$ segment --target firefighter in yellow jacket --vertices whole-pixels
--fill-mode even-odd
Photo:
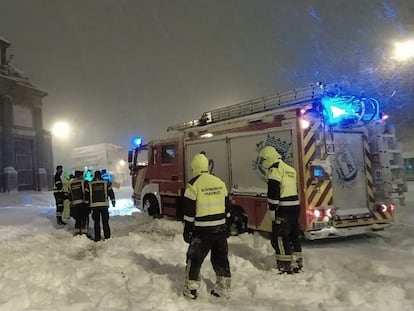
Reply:
[[[269,211],[272,218],[272,235],[271,242],[276,254],[276,262],[279,272],[288,274],[300,272],[303,266],[302,251],[302,247],[300,237],[299,216],[300,208],[298,196],[296,174],[295,169],[284,162],[279,154],[273,146],[266,146],[260,151],[259,155],[263,160],[262,165],[266,172],[268,188],[267,194]]]
[[[191,165],[194,176],[187,185],[184,196],[184,230],[183,237],[186,243],[189,243],[186,259],[185,281],[183,293],[185,297],[192,299],[196,299],[198,295],[198,290],[200,287],[200,271],[203,261],[211,250],[211,262],[216,275],[216,283],[214,287],[211,291],[211,294],[216,297],[230,298],[231,273],[228,258],[228,246],[227,242],[228,232],[228,222],[230,203],[225,183],[219,178],[213,175],[208,172],[209,162],[204,154],[197,154],[192,160]]]

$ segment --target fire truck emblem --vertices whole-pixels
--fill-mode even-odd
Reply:
[[[258,156],[259,152],[266,146],[270,146],[274,147],[281,156],[283,161],[287,163],[291,163],[293,158],[291,150],[292,143],[274,136],[271,136],[268,134],[267,138],[257,143],[256,146],[257,155],[256,159],[252,162],[253,170],[257,172],[261,177],[265,178],[266,173],[263,167],[262,168],[262,163],[263,159]]]
[[[358,165],[351,152],[347,149],[343,148],[340,152],[336,152],[334,160],[335,164],[335,169],[338,176],[338,180],[344,184],[348,184],[352,183],[357,179],[358,173]]]

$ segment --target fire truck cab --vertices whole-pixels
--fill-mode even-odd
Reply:
[[[399,146],[395,139],[394,129],[380,113],[378,102],[372,98],[360,98],[342,95],[339,86],[318,83],[305,88],[253,100],[206,112],[199,119],[169,127],[167,131],[175,133],[172,138],[152,141],[129,152],[129,159],[134,191],[133,197],[137,205],[154,217],[165,215],[182,219],[182,199],[187,181],[192,178],[190,163],[196,153],[204,152],[208,158],[210,172],[224,180],[228,188],[232,204],[232,232],[236,234],[248,230],[271,231],[271,220],[268,216],[266,178],[258,154],[262,148],[269,145],[275,147],[285,162],[295,167],[298,173],[298,188],[301,205],[300,225],[306,238],[315,239],[360,234],[389,227],[393,223],[396,202],[403,202],[403,168]],[[139,166],[137,159],[145,150],[147,154],[147,164]]]

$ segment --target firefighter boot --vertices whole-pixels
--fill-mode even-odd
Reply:
[[[196,280],[190,280],[186,278],[183,292],[183,296],[186,298],[194,300],[197,299],[198,295],[198,289],[200,286],[200,282]]]
[[[217,276],[217,280],[215,285],[213,289],[211,290],[211,294],[215,297],[229,299],[230,297],[231,277]]]
[[[193,300],[197,299],[198,295],[197,289],[191,289],[186,286],[185,285],[183,292],[184,297],[185,297],[189,299],[193,299]]]
[[[88,230],[89,231],[87,227],[81,227],[80,231],[81,235],[86,235],[89,239],[89,234]]]
[[[279,274],[291,274],[293,273],[291,265],[291,261],[285,261],[277,260],[277,269],[279,270]]]
[[[75,225],[75,230],[73,234],[75,236],[81,235],[82,233],[80,228],[76,228],[76,227]]]
[[[57,220],[57,224],[60,225],[66,225],[67,223],[62,220],[62,216],[56,216]]]
[[[303,259],[300,255],[300,257],[296,257],[292,264],[292,272],[295,273],[299,273],[303,271]]]

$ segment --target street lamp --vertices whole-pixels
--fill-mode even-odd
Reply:
[[[399,61],[405,61],[410,59],[414,57],[414,40],[406,40],[408,41],[398,42],[394,43],[394,58]]]
[[[63,121],[59,121],[54,123],[51,129],[51,133],[53,137],[53,144],[52,146],[53,150],[53,157],[56,165],[62,165],[65,167],[70,167],[71,160],[70,153],[71,148],[70,143],[70,139],[73,133],[71,128],[68,122]]]
[[[412,135],[409,134],[413,125],[412,111],[413,104],[412,97],[413,99],[414,85],[414,39],[406,39],[408,40],[394,42],[394,49],[392,55],[392,59],[395,60],[394,64],[395,68],[399,67],[399,71],[402,78],[402,84],[399,91],[403,90],[402,93],[404,103],[397,110],[400,110],[399,114],[404,113],[400,116],[401,128],[401,132],[399,139],[402,144],[411,139],[412,139]],[[396,115],[398,111],[393,111]],[[405,109],[401,110],[404,105]]]
[[[59,121],[54,124],[51,131],[52,131],[53,136],[64,139],[68,137],[70,133],[70,127],[68,123],[63,121]]]

